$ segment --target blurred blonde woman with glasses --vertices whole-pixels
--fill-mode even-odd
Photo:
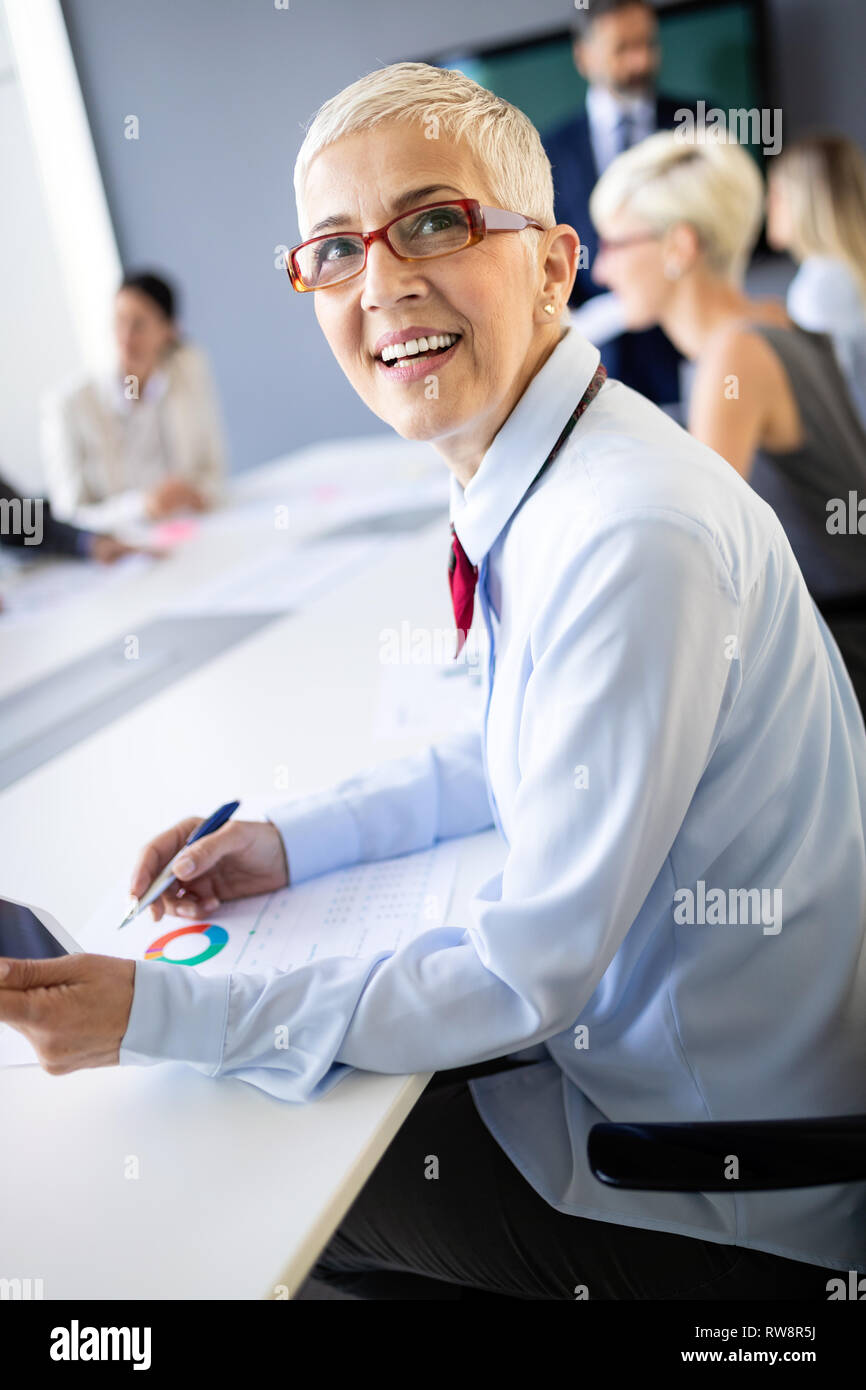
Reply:
[[[774,509],[786,531],[808,587],[840,646],[862,707],[866,707],[866,435],[829,335],[805,330],[793,321],[780,301],[751,299],[743,287],[744,272],[763,219],[764,185],[755,161],[738,144],[688,142],[675,132],[652,135],[611,164],[593,191],[589,210],[600,232],[600,251],[593,273],[620,296],[632,329],[658,324],[696,367],[688,412],[688,430],[726,459]]]

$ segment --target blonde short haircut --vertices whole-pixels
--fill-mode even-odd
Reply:
[[[674,130],[654,134],[614,159],[596,185],[590,199],[590,216],[598,228],[619,211],[631,212],[654,232],[663,233],[679,222],[690,224],[698,235],[706,265],[722,277],[736,281],[743,276],[762,223],[764,206],[764,183],[755,162],[742,147],[732,142],[721,143],[686,140]]]
[[[534,218],[548,228],[555,225],[553,184],[550,164],[535,126],[523,112],[459,72],[416,62],[400,62],[378,69],[354,82],[322,105],[309,125],[294,168],[294,186],[301,234],[306,236],[303,191],[309,166],[321,151],[344,136],[371,129],[385,122],[411,122],[437,133],[437,138],[464,142],[482,172],[496,205]]]

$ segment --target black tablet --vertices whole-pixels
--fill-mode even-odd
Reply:
[[[0,957],[39,959],[56,957],[82,950],[49,913],[42,909],[7,898],[0,897]]]

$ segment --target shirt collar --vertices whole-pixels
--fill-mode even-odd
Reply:
[[[625,113],[629,113],[633,118],[648,117],[655,111],[655,98],[644,96],[630,97],[617,96],[606,87],[593,85],[588,88],[586,102],[590,119],[593,125],[613,129]]]
[[[115,374],[105,383],[107,400],[119,412],[129,411],[133,402],[126,396],[126,385],[124,376]],[[147,379],[141,393],[140,401],[156,402],[164,395],[168,385],[168,374],[163,368],[156,368]]]
[[[600,360],[599,350],[570,327],[528,386],[482,458],[480,466],[465,488],[451,475],[450,518],[462,546],[473,566],[480,563],[520,504],[594,375]]]

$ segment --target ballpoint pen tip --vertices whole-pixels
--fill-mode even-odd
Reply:
[[[138,909],[139,900],[133,896],[129,901],[127,911],[122,921],[119,925],[119,929],[125,926],[135,915]]]

